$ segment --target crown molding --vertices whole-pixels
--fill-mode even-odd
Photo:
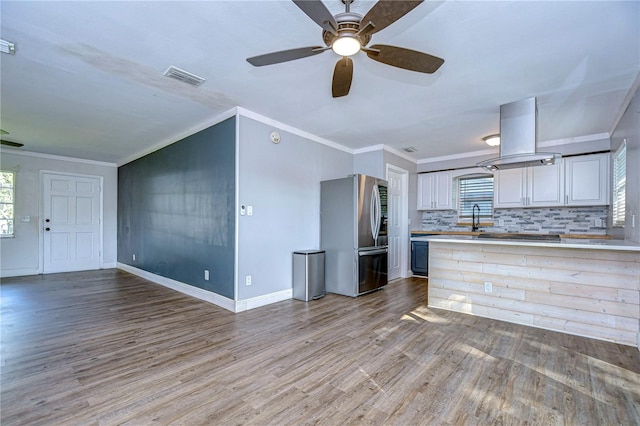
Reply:
[[[328,140],[286,124],[249,110],[241,107],[236,107],[237,114],[271,126],[276,127],[281,130],[297,135],[318,143],[352,154],[354,154],[354,150],[338,143]]]
[[[62,161],[73,162],[94,165],[109,167],[117,167],[118,165],[114,163],[91,160],[57,155],[41,153],[1,147],[0,149],[0,153],[6,154],[19,155],[40,158]]]

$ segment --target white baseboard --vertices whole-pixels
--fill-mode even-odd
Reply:
[[[155,283],[196,298],[210,303],[235,313],[244,311],[293,298],[292,297],[292,289],[285,290],[244,300],[236,301],[212,292],[162,276],[122,263],[118,262],[117,268],[141,277]]]
[[[289,289],[281,291],[248,299],[237,301],[235,303],[235,312],[240,312],[263,306],[281,301],[292,299],[292,289]]]
[[[33,268],[26,268],[4,269],[0,269],[0,278],[16,277],[21,276],[36,275],[41,273],[38,267]]]
[[[102,268],[103,269],[112,269],[117,268],[117,262],[109,262],[107,263],[103,263]]]
[[[208,302],[232,312],[236,312],[235,307],[235,301],[231,299],[203,289],[149,272],[132,266],[118,262],[117,268],[141,277],[153,282],[198,299]]]

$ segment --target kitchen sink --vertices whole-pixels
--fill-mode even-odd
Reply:
[[[494,239],[509,240],[532,241],[549,241],[560,242],[560,234],[534,234],[512,233],[481,233],[476,237],[479,239]]]

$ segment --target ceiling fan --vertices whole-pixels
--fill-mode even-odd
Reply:
[[[285,62],[319,54],[327,50],[332,50],[341,56],[335,66],[332,83],[332,97],[342,97],[349,93],[353,75],[353,60],[349,57],[361,51],[365,52],[369,58],[388,65],[422,73],[434,73],[444,63],[443,59],[424,53],[400,47],[378,44],[367,47],[372,35],[394,23],[425,0],[412,1],[380,0],[363,16],[350,11],[350,5],[353,0],[341,0],[345,5],[345,12],[333,16],[321,0],[292,0],[300,9],[323,29],[322,36],[325,46],[311,46],[275,52],[247,58],[248,62],[255,66],[262,66]]]
[[[3,135],[9,134],[9,132],[4,130],[5,129],[0,129],[0,145],[2,145],[14,147],[20,147],[24,146],[24,144],[11,141],[5,139]]]

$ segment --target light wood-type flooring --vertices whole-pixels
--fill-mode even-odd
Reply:
[[[236,314],[173,291],[116,269],[3,279],[1,286],[1,425],[167,425],[468,425],[503,424],[640,425],[640,356],[637,348],[583,338],[462,314],[427,308],[427,280],[417,278],[394,281],[383,290],[354,299],[331,294],[310,303],[290,300]]]

